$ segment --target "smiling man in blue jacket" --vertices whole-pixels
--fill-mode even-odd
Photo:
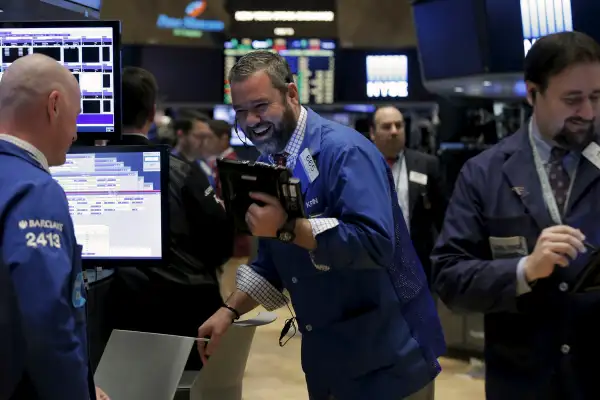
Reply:
[[[69,71],[50,58],[42,55],[29,55],[15,61],[4,74],[0,86],[0,197],[0,217],[2,222],[0,256],[9,273],[20,315],[21,341],[14,353],[21,355],[21,366],[7,383],[4,376],[0,377],[0,393],[12,392],[11,399],[78,400],[95,399],[95,391],[88,367],[85,312],[85,289],[81,266],[81,247],[77,245],[65,192],[49,173],[49,167],[64,164],[68,149],[76,136],[76,121],[80,111],[80,91],[77,81]],[[10,360],[0,359],[0,371],[5,370]],[[1,331],[0,340],[4,341],[8,333]],[[8,365],[15,369],[19,365]]]
[[[242,57],[231,70],[230,77],[233,104],[239,126],[262,153],[260,161],[286,165],[301,182],[308,219],[289,220],[278,200],[260,193],[252,194],[257,203],[248,208],[246,219],[254,236],[260,237],[257,259],[249,265],[240,267],[237,277],[237,290],[217,313],[199,329],[199,337],[211,337],[208,347],[199,346],[204,358],[215,349],[221,336],[235,319],[260,304],[271,310],[287,305],[287,298],[281,293],[285,287],[291,296],[302,336],[302,363],[306,376],[310,398],[316,400],[404,399],[429,385],[440,371],[437,359],[445,349],[442,332],[425,276],[413,249],[396,197],[389,167],[375,146],[354,130],[326,120],[300,105],[297,87],[285,59],[274,53],[259,51]]]

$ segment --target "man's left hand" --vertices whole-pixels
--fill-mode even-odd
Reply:
[[[246,214],[246,221],[253,235],[259,237],[268,237],[272,238],[277,236],[277,231],[283,226],[287,219],[287,214],[278,199],[272,196],[262,193],[251,193],[250,197],[254,200],[264,203],[262,207],[255,203],[250,206]]]
[[[96,398],[99,400],[110,400],[110,399],[106,393],[101,389],[98,387],[96,387]]]

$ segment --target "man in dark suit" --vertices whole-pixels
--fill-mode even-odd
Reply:
[[[484,314],[486,379],[486,400],[598,400],[598,360],[600,356],[600,330],[596,322],[600,313],[600,297],[597,291],[576,290],[578,280],[589,262],[595,262],[596,252],[591,250],[600,244],[600,136],[600,45],[590,37],[580,32],[563,32],[543,37],[535,42],[525,58],[524,71],[528,101],[533,108],[533,114],[523,127],[494,146],[467,161],[460,172],[445,218],[444,226],[432,255],[435,288],[442,301],[451,308]]]
[[[119,268],[111,300],[113,304],[114,328],[184,336],[195,336],[199,326],[223,304],[218,284],[217,273],[221,265],[231,257],[233,249],[234,229],[207,178],[197,163],[172,153],[170,159],[169,184],[170,250],[168,267],[142,269]],[[124,134],[120,140],[111,142],[107,145],[150,145],[147,135],[154,119],[158,88],[154,76],[149,72],[140,68],[127,67],[123,70],[122,85]],[[191,353],[186,369],[199,370],[202,364],[196,350]]]
[[[437,234],[441,229],[447,204],[447,199],[443,189],[438,159],[430,155],[406,148],[405,122],[402,113],[396,108],[392,106],[386,106],[380,108],[374,113],[370,129],[370,138],[386,158],[394,176],[395,187],[400,205],[412,240],[429,282],[431,285],[431,269],[430,254],[434,246]]]

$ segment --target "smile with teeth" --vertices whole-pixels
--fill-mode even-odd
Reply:
[[[259,136],[264,134],[269,130],[270,126],[266,125],[265,126],[261,126],[254,129],[254,133]]]

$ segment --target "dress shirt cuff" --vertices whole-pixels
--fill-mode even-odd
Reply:
[[[525,274],[525,262],[528,257],[524,257],[519,260],[517,267],[517,297],[527,293],[531,292],[532,288],[527,281]]]
[[[312,229],[313,237],[317,238],[316,237],[320,234],[326,231],[334,228],[339,225],[339,220],[335,218],[310,218],[309,221],[311,225]]]
[[[266,279],[249,266],[247,265],[241,265],[238,269],[236,276],[236,283],[237,289],[247,294],[254,300],[262,305],[268,311],[273,311],[287,305],[288,301],[287,297],[276,288]]]

